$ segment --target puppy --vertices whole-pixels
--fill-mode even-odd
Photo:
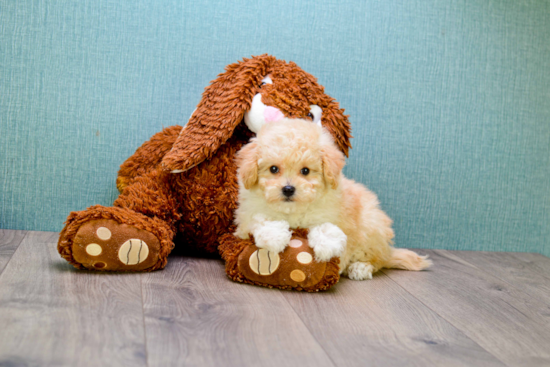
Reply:
[[[397,249],[392,246],[394,233],[391,227],[392,221],[380,208],[377,196],[362,185],[344,177],[341,171],[345,163],[345,157],[335,144],[331,135],[322,127],[309,121],[298,119],[284,119],[264,125],[252,141],[240,150],[237,156],[239,187],[239,206],[236,212],[236,236],[246,240],[252,233],[257,247],[278,253],[285,249],[291,238],[291,228],[309,228],[308,240],[318,262],[325,262],[334,257],[340,257],[340,273],[356,280],[372,279],[372,274],[382,268],[395,268],[419,271],[433,264],[426,257],[405,249]]]

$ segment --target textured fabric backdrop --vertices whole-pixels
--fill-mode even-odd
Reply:
[[[349,1],[234,1],[88,0],[54,1],[3,0],[0,5],[0,228],[59,231],[68,213],[95,204],[110,205],[117,195],[115,180],[118,166],[142,143],[164,126],[185,123],[198,101],[203,89],[228,64],[251,55],[266,53],[295,62],[316,77],[350,114],[354,133],[352,152],[345,173],[378,193],[383,207],[395,221],[396,245],[404,247],[520,251],[535,251],[550,255],[550,5],[549,1],[486,0],[459,1],[389,0]]]

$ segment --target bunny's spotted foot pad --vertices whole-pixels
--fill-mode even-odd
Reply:
[[[96,270],[123,271],[137,271],[149,268],[158,263],[160,245],[159,241],[152,233],[126,224],[122,224],[110,219],[91,220],[80,227],[73,241],[72,253],[75,260],[86,268]]]
[[[247,246],[240,254],[238,260],[238,269],[244,276],[248,280],[256,284],[267,285],[273,286],[279,288],[291,288],[301,290],[307,290],[326,280],[328,263],[324,262],[319,263],[314,260],[314,253],[312,248],[308,244],[308,240],[303,237],[294,235],[286,249],[280,253],[270,252],[265,249],[261,249],[253,245]]]

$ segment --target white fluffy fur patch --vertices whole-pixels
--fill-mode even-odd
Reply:
[[[372,275],[375,268],[370,264],[365,262],[355,262],[350,264],[347,270],[349,278],[353,280],[363,280],[372,279]]]
[[[257,220],[257,224],[253,226],[252,231],[256,246],[276,253],[280,253],[286,248],[290,241],[292,234],[290,230],[288,222],[284,221],[272,221],[262,220],[258,218]]]
[[[335,225],[330,223],[325,223],[311,228],[308,237],[309,244],[314,250],[316,260],[319,262],[323,262],[330,261],[331,258],[340,256],[344,251],[347,239],[347,237],[342,230]]]

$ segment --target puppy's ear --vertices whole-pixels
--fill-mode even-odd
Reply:
[[[182,129],[178,138],[169,153],[165,155],[162,161],[163,168],[168,171],[185,171],[212,157],[218,149],[222,145],[232,136],[234,130],[243,120],[245,112],[250,109],[253,97],[257,92],[262,79],[269,73],[269,67],[277,59],[266,54],[238,62],[227,66],[225,72],[221,74],[206,88],[196,109],[186,126]]]
[[[322,156],[323,170],[323,175],[326,182],[334,189],[338,188],[339,179],[340,181],[341,172],[345,164],[345,157],[343,153],[331,142],[330,144],[323,144],[321,152]]]
[[[238,152],[236,156],[236,160],[238,168],[238,176],[241,181],[246,189],[250,189],[253,186],[258,182],[258,160],[259,158],[258,153],[259,147],[254,137],[250,143],[246,145]]]

